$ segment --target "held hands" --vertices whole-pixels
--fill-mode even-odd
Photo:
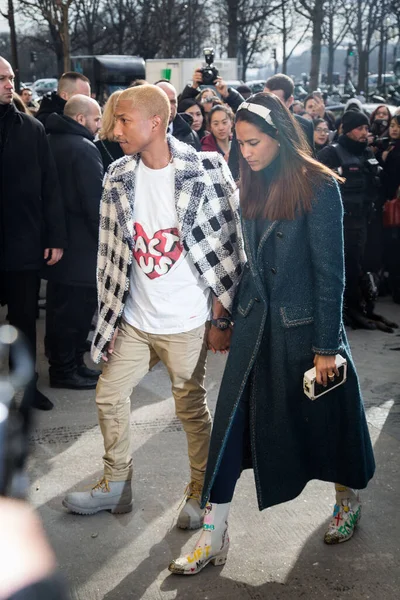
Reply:
[[[208,349],[214,353],[221,352],[221,354],[225,354],[229,351],[232,331],[230,327],[223,331],[212,325],[211,325],[208,333],[207,344]]]
[[[329,380],[329,375],[331,379],[333,373],[335,377],[339,376],[339,372],[336,366],[335,356],[330,356],[320,355],[316,354],[314,360],[314,364],[316,371],[316,380],[318,384],[322,384],[325,388]]]

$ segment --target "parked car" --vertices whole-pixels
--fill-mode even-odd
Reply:
[[[381,103],[367,103],[362,105],[365,112],[369,117],[378,106],[381,106]],[[388,104],[384,104],[389,110],[392,116],[394,115],[398,107],[393,105]]]
[[[227,86],[232,88],[237,89],[239,86],[244,85],[244,82],[241,80],[226,80],[226,82]]]
[[[251,90],[253,95],[254,94],[263,91],[265,86],[265,80],[251,80],[253,81],[248,81],[244,84],[247,85]]]
[[[382,84],[384,83],[386,87],[390,85],[392,85],[397,86],[398,82],[396,75],[393,73],[385,73],[387,74],[382,74],[382,79],[381,77]],[[378,87],[378,76],[377,74],[373,74],[368,76],[368,88],[370,89],[374,89]]]
[[[345,108],[345,104],[341,103],[335,104],[326,106],[327,110],[333,113],[336,119],[342,116]],[[362,107],[364,111],[367,115],[369,117],[377,107],[382,104],[366,103],[362,103]],[[389,110],[392,116],[398,108],[397,106],[385,104]]]
[[[57,90],[58,80],[54,78],[43,78],[45,79],[40,79],[34,82],[32,86],[33,98],[35,99],[40,98],[46,94]]]

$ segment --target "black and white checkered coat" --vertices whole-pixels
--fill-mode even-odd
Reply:
[[[228,167],[222,156],[216,153],[198,153],[187,145],[168,135],[168,140],[175,169],[175,201],[180,235],[183,246],[196,267],[202,279],[224,306],[229,310],[246,260],[243,243],[238,206],[238,192]],[[100,225],[97,270],[97,280],[99,311],[98,321],[92,347],[92,359],[99,363],[107,344],[111,339],[122,315],[129,289],[133,244],[133,208],[135,196],[136,171],[139,160],[139,155],[123,157],[111,165],[105,177],[100,212]]]

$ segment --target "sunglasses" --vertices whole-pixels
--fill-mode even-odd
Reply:
[[[206,96],[208,97],[204,97],[201,99],[201,103],[209,103],[219,99],[215,96]]]

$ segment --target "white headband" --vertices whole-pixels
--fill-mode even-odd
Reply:
[[[271,115],[270,117],[271,110],[259,104],[251,103],[245,101],[240,104],[237,111],[244,109],[248,110],[251,112],[255,113],[266,121],[273,129],[277,131],[277,129],[272,120]]]

